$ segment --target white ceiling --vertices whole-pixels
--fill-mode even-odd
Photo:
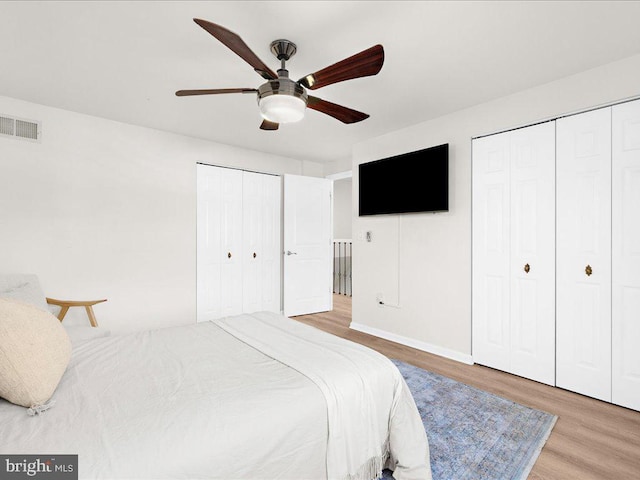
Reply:
[[[640,53],[640,2],[634,1],[539,1],[519,2],[360,1],[152,2],[47,1],[43,2],[0,2],[0,95],[116,120],[295,158],[323,162],[349,158],[354,143],[610,62]],[[371,114],[369,119],[350,126],[311,110],[301,123],[282,126],[276,133],[258,130],[261,120],[254,95],[225,95],[177,98],[173,93],[179,89],[243,87],[257,88],[263,80],[242,60],[193,22],[194,17],[206,19],[236,32],[258,56],[274,70],[280,65],[269,51],[270,41],[284,37],[298,44],[298,52],[287,65],[294,80],[378,43],[385,47],[385,65],[379,75],[344,82],[313,91],[315,96]]]

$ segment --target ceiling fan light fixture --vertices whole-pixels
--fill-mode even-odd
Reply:
[[[258,90],[258,102],[261,114],[263,118],[271,122],[278,123],[293,123],[303,119],[307,103],[307,94],[303,87],[285,77],[281,77],[277,80],[273,80],[265,83]]]
[[[301,98],[289,95],[281,94],[277,94],[262,98],[259,102],[260,111],[263,118],[272,122],[279,123],[292,123],[297,122],[303,119],[306,107],[306,103]]]

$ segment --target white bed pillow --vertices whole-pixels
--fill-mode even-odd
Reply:
[[[0,276],[0,298],[4,298],[16,300],[36,306],[44,310],[49,310],[44,294],[41,289],[38,277],[32,274],[4,274]]]
[[[53,394],[69,362],[71,354],[71,343],[69,337],[57,318],[50,313],[33,306],[13,300],[0,299],[0,396],[15,404],[27,407],[36,407],[48,401]]]

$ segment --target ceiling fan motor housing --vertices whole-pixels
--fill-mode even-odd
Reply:
[[[258,89],[258,102],[264,98],[273,95],[288,95],[300,98],[306,105],[308,96],[305,89],[299,84],[285,77],[280,77],[276,80],[271,80],[261,85]]]

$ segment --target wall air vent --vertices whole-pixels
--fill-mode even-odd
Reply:
[[[0,136],[16,138],[33,141],[39,141],[41,134],[41,123],[36,121],[20,119],[4,115],[0,115]]]
[[[13,136],[15,131],[15,119],[11,118],[0,116],[0,134]]]

